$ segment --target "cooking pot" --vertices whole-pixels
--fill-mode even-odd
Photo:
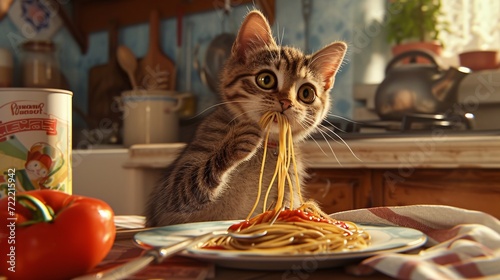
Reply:
[[[421,50],[413,50],[396,55],[388,64],[385,71],[385,77],[381,84],[377,88],[375,96],[375,106],[377,113],[382,120],[401,120],[405,115],[414,113],[431,114],[447,113],[457,101],[458,86],[462,80],[471,70],[465,67],[451,67],[445,70],[440,66],[437,59],[432,52]],[[422,57],[430,62],[427,64],[416,63],[418,57]],[[410,63],[401,63],[410,59]]]
[[[188,93],[180,94],[174,91],[160,90],[131,90],[124,91],[118,99],[119,108],[123,113],[123,138],[124,146],[128,147],[134,144],[169,143],[178,142],[179,119],[177,111],[182,107],[184,98],[192,96]]]

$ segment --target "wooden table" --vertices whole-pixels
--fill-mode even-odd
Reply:
[[[165,261],[159,264],[152,264],[142,271],[127,279],[164,279],[187,280],[218,279],[225,280],[276,279],[308,279],[312,280],[331,279],[359,280],[368,279],[372,280],[387,279],[393,279],[378,272],[364,276],[357,276],[351,275],[346,272],[347,267],[340,267],[307,271],[303,270],[277,271],[244,270],[240,269],[233,269],[216,266],[210,263],[202,262],[197,260],[176,256]],[[116,240],[113,247],[105,259],[92,272],[96,272],[116,266],[139,256],[145,251],[134,244],[131,237],[121,238]]]

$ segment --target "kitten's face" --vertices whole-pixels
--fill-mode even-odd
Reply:
[[[256,122],[260,120],[263,114],[269,111],[281,112],[286,116],[290,123],[295,140],[301,140],[311,133],[326,116],[330,107],[329,91],[333,85],[334,76],[338,69],[345,54],[346,47],[344,43],[335,43],[326,47],[312,55],[305,55],[295,48],[278,46],[272,37],[268,23],[259,12],[251,12],[244,21],[234,45],[232,55],[228,60],[221,77],[221,87],[222,97],[225,102],[229,102],[229,106],[236,118],[250,118]],[[272,137],[275,141],[279,131],[277,126],[272,126]]]

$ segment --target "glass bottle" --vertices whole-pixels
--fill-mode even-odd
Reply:
[[[55,54],[56,48],[55,44],[50,41],[26,41],[21,45],[22,55],[22,84],[24,87],[47,88],[61,88],[61,74],[59,68],[59,64]]]

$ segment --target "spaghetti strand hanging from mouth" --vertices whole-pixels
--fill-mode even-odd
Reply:
[[[265,197],[262,212],[266,212],[270,192],[275,181],[277,180],[278,193],[278,197],[275,204],[274,210],[278,211],[284,207],[285,184],[288,183],[288,186],[290,194],[290,204],[288,208],[293,208],[294,202],[294,197],[293,193],[295,188],[301,201],[300,204],[305,203],[302,199],[300,184],[294,152],[292,133],[291,127],[285,115],[278,112],[269,111],[264,114],[260,120],[260,124],[265,130],[264,151],[262,164],[259,177],[258,196],[253,208],[247,217],[247,221],[253,214],[258,205],[262,189],[263,177],[268,146],[269,137],[272,123],[276,123],[279,129],[279,140],[277,162],[273,177],[269,183]],[[290,166],[291,164],[294,172],[295,186],[294,186],[289,173]]]
[[[253,207],[245,220],[229,227],[228,231],[239,232],[243,234],[249,234],[261,232],[267,233],[263,236],[249,240],[236,239],[228,237],[213,238],[205,243],[200,247],[207,249],[240,250],[272,254],[325,253],[335,251],[356,250],[364,248],[369,244],[370,236],[353,222],[341,221],[334,220],[318,208],[314,202],[305,202],[302,196],[293,142],[291,126],[286,116],[278,112],[267,112],[261,117],[260,124],[265,132],[262,163],[260,171],[257,197]],[[264,172],[268,149],[269,139],[273,125],[277,125],[279,130],[278,141],[278,150],[276,166],[274,173],[270,181],[264,198],[262,213],[252,217],[258,206],[262,192]],[[276,186],[277,196],[273,210],[266,211],[270,192]],[[300,200],[300,207],[294,209],[294,190]],[[288,187],[289,194],[289,204],[285,205],[285,192]]]

